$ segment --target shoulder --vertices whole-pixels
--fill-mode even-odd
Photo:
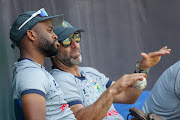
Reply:
[[[22,83],[31,84],[33,83],[34,84],[38,83],[47,84],[49,80],[47,79],[49,79],[48,74],[49,74],[48,71],[47,71],[43,68],[42,68],[39,66],[31,64],[27,65],[20,66],[22,65],[17,66],[14,72],[14,79],[17,83],[22,84]]]
[[[72,81],[70,80],[74,79],[74,75],[73,75],[70,73],[57,69],[54,69],[50,71],[50,74],[53,76],[56,81]]]
[[[17,75],[18,74],[22,76],[31,75],[32,75],[31,77],[46,75],[47,71],[42,67],[41,66],[41,65],[31,61],[27,60],[25,60],[18,62],[14,63],[14,64],[13,68]]]
[[[79,67],[79,70],[82,72],[90,73],[99,74],[100,73],[97,69],[90,67]]]
[[[169,67],[172,68],[180,68],[180,60],[178,61]]]
[[[31,78],[42,77],[40,78],[44,77],[43,78],[47,77],[46,71],[38,68],[33,67],[35,68],[31,67],[33,68],[25,68],[18,72],[19,76],[23,77],[23,76],[27,78],[29,77]]]
[[[102,78],[107,77],[102,73],[97,70],[97,69],[90,67],[79,67],[81,74],[86,74],[94,76],[104,77]]]

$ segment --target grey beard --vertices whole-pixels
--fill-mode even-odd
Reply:
[[[82,61],[82,57],[80,53],[80,56],[77,58],[76,59],[70,58],[70,63],[73,65],[77,65],[81,63]]]

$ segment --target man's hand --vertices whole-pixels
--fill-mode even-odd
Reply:
[[[145,74],[143,73],[135,73],[133,74],[127,74],[122,76],[121,78],[111,85],[109,89],[111,89],[112,92],[116,95],[118,95],[119,94],[127,88],[129,87],[133,87],[132,86],[135,82],[135,81],[139,80],[143,80],[143,77],[145,77]]]
[[[70,106],[70,107],[74,114],[77,119],[78,120],[101,120],[106,116],[108,111],[112,104],[116,96],[120,93],[125,89],[128,88],[128,87],[134,89],[131,87],[134,82],[138,80],[143,80],[143,77],[146,75],[143,73],[135,73],[133,74],[129,74],[123,75],[120,79],[115,82],[113,82],[111,86],[100,96],[98,100],[91,105],[87,106],[89,107],[85,107],[81,104],[78,104]],[[120,100],[117,100],[117,102],[121,102],[122,101],[123,103],[127,103],[131,100],[128,99],[131,97],[134,99],[137,99],[135,98],[134,98],[134,94],[136,94],[137,93],[132,93],[131,96],[127,96],[127,94],[125,94],[121,95]]]
[[[165,55],[170,54],[171,50],[172,49],[168,49],[166,45],[165,47],[164,47],[158,51],[147,53],[149,54],[143,53],[141,53],[141,55],[143,58],[140,62],[138,67],[139,67],[140,70],[145,70],[152,67],[157,64],[160,60],[162,55]]]

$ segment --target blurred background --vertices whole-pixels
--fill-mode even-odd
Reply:
[[[0,120],[15,120],[14,116],[12,94],[12,88],[11,84],[12,80],[13,64],[19,57],[19,50],[16,46],[15,50],[10,47],[11,43],[9,36],[9,32],[11,25],[18,15],[26,11],[30,11],[31,10],[36,11],[44,7],[49,15],[64,14],[64,19],[69,22],[75,27],[83,28],[85,31],[82,35],[82,40],[81,45],[83,61],[81,66],[86,66],[93,67],[103,73],[112,80],[116,81],[120,77],[125,74],[129,74],[134,72],[136,62],[142,59],[141,52],[145,52],[147,53],[158,50],[167,45],[167,46],[172,49],[171,55],[163,56],[160,62],[155,67],[151,68],[148,79],[148,85],[144,90],[151,90],[156,81],[163,71],[171,65],[178,61],[180,57],[179,50],[180,52],[180,6],[180,0],[175,0],[171,1],[167,0],[0,0],[0,16],[1,14],[0,23],[1,23],[0,28],[0,78],[1,82],[0,87]],[[51,63],[48,57],[45,61],[45,67],[49,70],[51,70]]]

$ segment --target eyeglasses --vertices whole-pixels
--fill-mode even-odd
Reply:
[[[74,39],[76,43],[79,43],[81,40],[81,34],[77,32],[78,33],[73,33],[75,34],[71,37],[66,38],[65,40],[59,42],[65,47],[69,47],[70,46],[72,42],[72,37]]]
[[[29,18],[18,28],[19,30],[32,19],[38,15],[42,16],[43,17],[48,16],[48,15],[45,10],[46,9],[42,8],[41,9],[31,15],[31,17]]]

